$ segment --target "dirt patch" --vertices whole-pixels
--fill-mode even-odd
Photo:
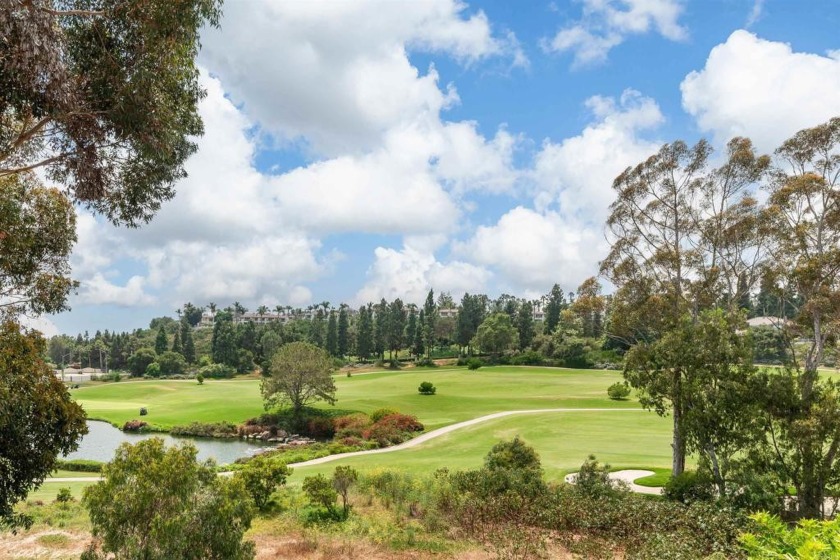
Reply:
[[[54,560],[77,559],[84,551],[90,539],[90,535],[86,533],[78,533],[52,529],[38,531],[22,532],[15,535],[8,533],[0,533],[0,560],[32,559],[43,560]]]

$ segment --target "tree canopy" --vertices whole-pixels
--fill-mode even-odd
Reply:
[[[0,123],[0,178],[40,168],[46,170],[47,176],[64,186],[71,199],[107,216],[112,222],[134,226],[150,220],[162,202],[174,196],[174,183],[185,176],[184,162],[197,149],[193,137],[204,132],[196,107],[203,94],[194,60],[199,46],[199,31],[204,24],[217,25],[220,13],[219,0],[191,0],[183,3],[166,0],[30,0],[26,1],[4,0],[0,19]]]
[[[261,389],[266,408],[275,406],[290,405],[295,416],[299,416],[302,409],[306,404],[322,400],[334,405],[336,388],[331,374],[333,366],[330,356],[323,350],[311,344],[303,342],[292,342],[281,347],[272,358],[270,369],[271,375],[262,382]]]
[[[18,501],[25,498],[29,490],[39,485],[55,467],[57,456],[75,450],[80,437],[87,432],[84,410],[71,398],[63,384],[41,358],[46,350],[46,343],[38,333],[21,330],[18,324],[7,320],[0,325],[0,527],[7,525],[15,526],[29,523],[27,518],[14,514],[13,509]]]
[[[189,444],[167,448],[161,438],[152,438],[133,445],[124,442],[118,449],[112,462],[102,468],[104,480],[85,489],[83,501],[89,512],[95,538],[82,560],[94,560],[108,558],[142,558],[148,560],[204,560],[251,560],[255,554],[254,542],[243,541],[244,532],[249,528],[253,514],[253,502],[239,477],[218,477],[211,464],[200,464],[196,461],[197,449]]]

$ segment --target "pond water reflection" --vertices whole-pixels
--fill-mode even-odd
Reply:
[[[235,439],[198,438],[172,436],[162,433],[148,433],[144,434],[126,433],[105,422],[95,421],[87,421],[89,433],[82,440],[77,451],[66,456],[67,459],[83,459],[107,462],[111,460],[118,446],[124,442],[135,443],[139,441],[153,437],[160,437],[164,439],[167,445],[176,445],[183,442],[191,442],[198,450],[198,460],[204,460],[210,458],[214,459],[218,464],[230,464],[238,458],[251,454],[257,449],[271,444]]]

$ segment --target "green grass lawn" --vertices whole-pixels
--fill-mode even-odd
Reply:
[[[336,377],[338,408],[350,411],[370,412],[378,408],[387,407],[415,415],[430,429],[504,410],[576,407],[638,408],[636,401],[611,402],[606,395],[606,388],[621,378],[618,372],[525,367],[486,367],[475,371],[463,369],[413,370]],[[164,429],[194,421],[209,422],[221,421],[240,422],[263,413],[258,380],[226,381],[208,380],[202,385],[189,381],[154,381],[107,384],[75,390],[71,393],[83,406],[91,418],[103,419],[119,425],[128,420],[140,418],[139,409],[146,406],[149,413],[143,420]],[[437,386],[437,395],[421,396],[416,390],[421,381],[430,381]]]
[[[626,468],[668,467],[671,461],[670,446],[670,420],[639,409],[602,412],[577,412],[539,413],[511,416],[493,420],[460,429],[410,449],[383,454],[354,457],[311,467],[296,468],[290,482],[300,482],[304,477],[319,473],[330,474],[337,465],[350,465],[359,470],[398,469],[417,474],[428,473],[443,467],[453,470],[478,468],[493,445],[502,439],[509,439],[518,435],[539,452],[547,478],[558,481],[566,473],[576,471],[589,454],[595,454],[599,461]]]

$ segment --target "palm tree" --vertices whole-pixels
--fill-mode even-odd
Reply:
[[[265,315],[268,311],[268,307],[264,305],[260,305],[257,309],[258,314],[261,315]]]
[[[208,304],[209,310],[210,308],[211,313],[215,314],[217,308],[217,304],[215,302],[211,302]]]

